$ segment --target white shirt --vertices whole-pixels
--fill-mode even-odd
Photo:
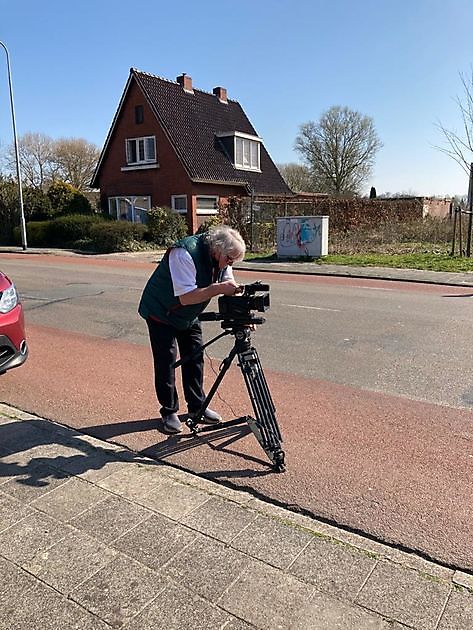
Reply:
[[[194,262],[191,256],[187,250],[181,247],[171,248],[169,256],[169,267],[175,296],[178,297],[192,291],[197,288],[196,279],[196,270]],[[229,265],[219,271],[217,282],[221,282],[234,279],[232,267]]]

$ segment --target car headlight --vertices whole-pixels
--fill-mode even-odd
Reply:
[[[18,295],[14,285],[11,285],[10,287],[2,292],[0,299],[0,313],[7,313],[13,309],[18,303]]]

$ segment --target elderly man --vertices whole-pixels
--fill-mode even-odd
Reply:
[[[155,387],[165,432],[173,434],[182,432],[182,426],[178,416],[179,404],[173,365],[177,357],[177,344],[181,357],[196,353],[202,345],[202,331],[197,317],[206,307],[212,297],[219,295],[233,295],[240,289],[233,276],[232,264],[243,259],[245,252],[245,243],[238,231],[221,224],[208,232],[187,237],[175,243],[165,254],[160,264],[150,277],[141,297],[138,313],[147,321],[154,364]],[[193,417],[200,409],[205,399],[203,388],[203,352],[196,359],[182,364],[182,382],[189,415]],[[218,424],[223,418],[207,407],[201,421],[210,424]]]

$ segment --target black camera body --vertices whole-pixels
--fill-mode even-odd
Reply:
[[[242,286],[241,290],[238,294],[230,296],[220,296],[218,300],[219,313],[202,313],[199,317],[199,321],[208,321],[223,320],[222,327],[226,328],[236,325],[242,325],[261,324],[265,322],[264,318],[254,316],[252,311],[263,312],[270,307],[269,286],[258,281],[251,284]]]
[[[222,296],[218,299],[219,309],[219,313],[225,317],[236,318],[249,315],[251,311],[264,312],[270,307],[269,290],[269,286],[258,281],[248,285],[243,285],[243,291],[233,296]]]

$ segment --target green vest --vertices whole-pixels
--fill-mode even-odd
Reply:
[[[195,321],[198,315],[205,309],[210,301],[206,301],[201,303],[183,306],[174,294],[169,265],[169,255],[171,247],[166,253],[159,265],[149,279],[144,289],[139,306],[138,312],[144,319],[153,318],[182,330],[189,328]],[[173,247],[183,247],[191,256],[196,268],[196,283],[198,288],[209,286],[213,280],[213,260],[210,254],[210,249],[205,240],[205,234],[200,234],[187,237],[175,243]]]

